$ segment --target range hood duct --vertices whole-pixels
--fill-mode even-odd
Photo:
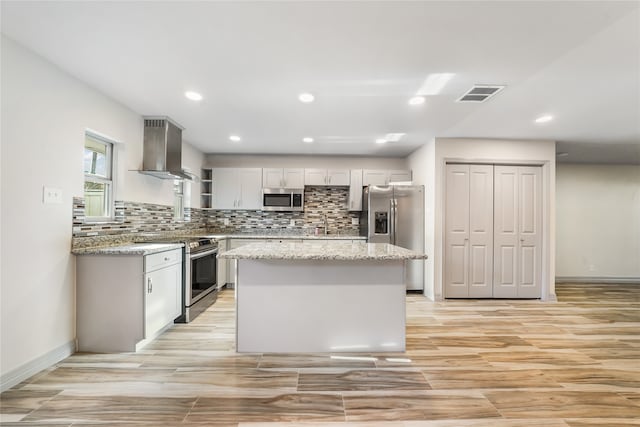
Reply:
[[[151,175],[158,178],[165,179],[181,179],[192,180],[194,176],[184,171],[181,165],[182,141],[182,132],[184,128],[166,116],[144,116],[143,158],[143,167],[139,172],[143,174]]]

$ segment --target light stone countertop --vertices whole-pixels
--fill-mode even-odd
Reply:
[[[366,241],[366,237],[357,235],[337,234],[321,234],[317,235],[311,234],[293,234],[261,233],[241,233],[219,234],[206,234],[203,236],[212,238],[223,239],[227,238],[238,239],[266,239],[289,240],[359,240]]]
[[[76,255],[148,255],[184,247],[184,244],[180,243],[133,243],[123,245],[75,249],[72,253]]]
[[[269,242],[267,243],[256,243],[248,244],[232,250],[220,253],[217,257],[225,259],[293,260],[343,260],[347,261],[368,260],[397,260],[426,259],[428,255],[396,246],[387,244],[356,242],[327,242],[283,243]]]

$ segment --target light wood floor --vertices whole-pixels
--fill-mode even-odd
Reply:
[[[408,311],[407,351],[403,354],[299,355],[236,354],[234,350],[234,292],[225,289],[215,305],[189,325],[177,325],[138,354],[77,354],[2,394],[0,402],[3,426],[43,425],[84,426],[103,422],[105,426],[150,425],[167,427],[188,424],[241,427],[287,427],[372,426],[386,427],[475,426],[498,427],[515,426],[640,426],[640,285],[591,285],[563,284],[557,286],[558,302],[488,300],[480,301],[467,300],[432,303],[417,295],[407,295]]]

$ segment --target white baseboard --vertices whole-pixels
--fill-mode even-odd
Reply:
[[[48,352],[41,356],[26,363],[11,371],[4,374],[0,377],[0,392],[3,392],[45,369],[55,364],[73,354],[76,349],[76,341],[72,340]]]
[[[603,283],[607,284],[624,283],[635,283],[640,284],[640,277],[600,277],[570,276],[560,276],[555,278],[555,283]]]

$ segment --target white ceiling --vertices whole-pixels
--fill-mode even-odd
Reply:
[[[2,1],[2,32],[142,115],[168,115],[186,128],[183,138],[206,153],[239,153],[344,154],[405,156],[433,137],[478,137],[559,140],[567,162],[585,160],[580,152],[598,147],[621,152],[608,161],[640,161],[640,3],[635,1],[469,2],[192,2],[188,1],[122,2],[6,1]],[[410,106],[406,103],[430,73],[456,73],[440,94],[428,97],[424,106]],[[508,87],[484,104],[464,104],[453,102],[474,84],[500,84]],[[392,132],[407,133],[399,143],[375,144],[375,139]],[[307,90],[317,97],[313,104],[300,104],[296,95]],[[205,99],[198,104],[184,98],[185,89],[202,93]],[[542,114],[553,114],[556,119],[540,126],[532,121]],[[228,140],[230,133],[242,136],[238,144]],[[316,138],[312,145],[301,142],[304,136]]]

